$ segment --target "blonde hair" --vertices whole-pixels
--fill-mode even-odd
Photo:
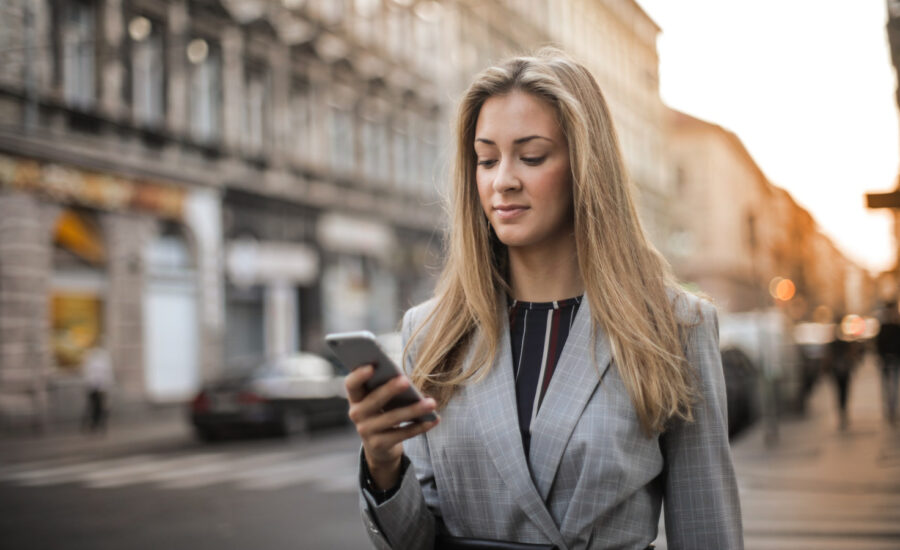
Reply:
[[[508,291],[506,250],[493,233],[479,202],[475,177],[474,132],[481,107],[487,98],[519,91],[531,94],[552,105],[568,143],[573,187],[575,240],[579,267],[591,313],[593,327],[602,327],[611,341],[615,362],[646,434],[663,432],[667,421],[675,416],[690,421],[695,382],[683,354],[680,329],[668,291],[677,286],[667,263],[646,238],[636,212],[612,119],[598,84],[587,69],[558,50],[544,48],[532,57],[515,57],[481,72],[462,97],[456,121],[456,152],[450,192],[451,227],[444,269],[436,286],[434,306],[426,321],[416,328],[409,342],[421,336],[411,380],[421,390],[434,398],[442,408],[461,385],[483,379],[492,366],[502,336],[502,299]],[[464,369],[463,358],[473,340],[476,344],[472,368]]]

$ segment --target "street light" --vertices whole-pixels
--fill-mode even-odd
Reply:
[[[769,284],[769,292],[772,297],[779,301],[784,302],[791,300],[796,295],[796,285],[789,279],[778,276],[772,279]]]

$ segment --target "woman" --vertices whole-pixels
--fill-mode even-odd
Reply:
[[[361,436],[361,506],[370,537],[377,548],[411,549],[430,548],[445,535],[552,545],[566,549],[646,548],[656,538],[661,502],[665,502],[668,548],[730,549],[742,547],[740,511],[727,437],[726,407],[715,311],[711,305],[678,289],[664,260],[644,237],[634,208],[612,121],[599,87],[587,70],[555,50],[544,50],[535,57],[518,57],[480,73],[459,106],[449,245],[446,263],[433,299],[408,311],[403,320],[404,366],[410,378],[400,377],[367,394],[362,387],[372,368],[359,368],[346,378],[351,417]],[[383,405],[410,382],[430,397],[410,407],[382,413]],[[406,425],[407,421],[436,409],[439,421]]]

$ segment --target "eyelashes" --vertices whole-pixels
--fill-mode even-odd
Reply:
[[[521,157],[521,161],[527,165],[532,166],[537,166],[541,164],[547,159],[546,154],[545,156],[535,157]],[[487,168],[493,167],[498,161],[491,159],[477,161],[477,165]]]
[[[522,157],[522,161],[528,165],[535,166],[540,165],[546,158],[546,156],[539,157]]]

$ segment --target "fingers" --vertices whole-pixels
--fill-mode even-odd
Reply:
[[[367,439],[368,444],[367,447],[372,450],[373,455],[380,455],[388,452],[391,448],[407,439],[417,436],[430,430],[440,422],[440,418],[433,421],[414,423],[403,427],[393,428],[376,434],[371,436]]]
[[[361,437],[365,439],[389,431],[402,430],[406,428],[396,428],[399,424],[412,421],[435,410],[436,404],[434,399],[427,398],[413,404],[363,418],[356,422],[358,431]],[[417,422],[417,424],[428,424],[428,422]]]
[[[348,398],[351,404],[361,401],[367,394],[364,384],[371,378],[374,373],[374,369],[372,365],[366,365],[355,369],[345,377],[345,387],[347,391]]]
[[[410,383],[407,377],[401,375],[394,378],[383,384],[360,399],[355,402],[351,402],[349,413],[351,419],[355,424],[367,418],[380,414],[385,405],[394,397],[406,389],[407,389]],[[366,388],[362,388],[363,393]]]

